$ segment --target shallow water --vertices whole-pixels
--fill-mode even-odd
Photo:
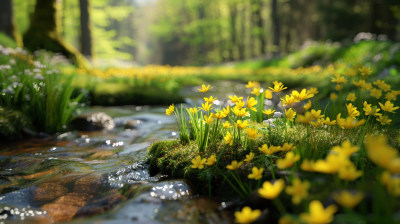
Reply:
[[[85,132],[73,132],[63,133],[51,139],[38,139],[9,144],[1,147],[0,154],[0,224],[3,220],[8,223],[50,223],[55,222],[94,223],[231,223],[231,215],[221,211],[221,205],[212,199],[198,197],[189,184],[182,180],[170,180],[166,177],[160,176],[150,176],[144,162],[148,147],[156,140],[172,139],[178,137],[174,117],[165,116],[165,107],[141,107],[127,106],[125,107],[97,107],[89,108],[87,112],[102,111],[114,117],[117,127],[109,131]],[[129,120],[135,124],[135,129],[124,129],[124,124]]]

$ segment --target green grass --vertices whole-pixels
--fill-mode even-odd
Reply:
[[[68,123],[72,120],[76,108],[80,107],[80,101],[83,97],[83,93],[79,93],[74,96],[74,89],[71,85],[74,76],[61,74],[49,66],[41,64],[46,62],[33,61],[31,56],[19,51],[16,51],[9,55],[0,55],[1,59],[6,62],[0,72],[0,88],[1,92],[0,99],[0,107],[5,110],[12,110],[22,114],[30,121],[28,122],[22,122],[29,128],[39,132],[45,132],[50,134],[61,131],[66,130]],[[19,136],[22,128],[11,129],[2,129],[0,135],[5,136],[14,135]],[[10,123],[9,119],[19,119],[19,115],[14,117],[3,120],[4,124]]]

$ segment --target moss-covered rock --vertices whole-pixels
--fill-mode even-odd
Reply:
[[[24,127],[30,127],[31,123],[30,119],[26,115],[19,111],[8,108],[0,107],[0,139],[5,140],[13,140],[17,139],[22,136],[22,131]]]

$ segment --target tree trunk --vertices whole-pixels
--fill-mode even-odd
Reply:
[[[92,43],[91,32],[90,17],[89,8],[90,8],[89,4],[89,0],[80,0],[80,18],[81,38],[81,53],[90,60],[91,60],[92,54]]]
[[[61,4],[60,0],[37,0],[34,12],[31,19],[29,28],[23,36],[24,45],[28,49],[32,51],[43,49],[51,51],[60,53],[64,55],[68,58],[72,60],[72,62],[81,67],[85,68],[89,67],[88,61],[76,49],[64,42],[59,31],[60,31],[61,23],[60,18],[58,14],[60,10]]]
[[[16,24],[14,23],[13,16],[13,7],[12,0],[2,0],[1,6],[0,9],[0,31],[3,32],[10,37],[15,40],[18,46],[22,46],[22,42],[21,37],[19,33],[16,28]]]
[[[261,17],[263,6],[263,1],[261,0],[254,0],[254,4],[256,4],[255,9],[253,13],[253,18],[255,26],[256,24],[256,29],[257,29],[256,33],[260,42],[260,52],[262,56],[265,56],[266,52],[266,42],[264,28],[264,22],[262,16]]]
[[[278,11],[277,4],[277,0],[272,0],[271,3],[271,14],[273,38],[273,46],[274,44],[273,55],[275,56],[279,56],[280,50],[280,24],[277,9]]]
[[[231,31],[230,29],[231,38],[230,55],[230,59],[231,61],[235,60],[235,51],[237,39],[236,34],[236,21],[237,11],[236,4],[232,4],[231,6],[230,4],[230,25]]]

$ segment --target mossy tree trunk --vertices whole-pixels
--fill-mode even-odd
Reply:
[[[15,40],[18,46],[22,46],[22,39],[16,27],[16,25],[13,19],[13,4],[12,0],[3,0],[1,1],[0,14],[0,31],[3,32]]]
[[[90,5],[89,0],[80,0],[80,18],[81,38],[81,51],[84,56],[90,59],[92,58],[92,39],[91,34],[90,15],[89,11]]]
[[[29,28],[23,36],[23,41],[26,48],[32,51],[43,49],[51,51],[60,53],[64,55],[77,65],[86,69],[89,65],[88,61],[72,46],[64,42],[62,38],[60,33],[61,27],[61,23],[59,14],[61,10],[61,0],[37,0],[36,3],[34,12],[31,19]]]

